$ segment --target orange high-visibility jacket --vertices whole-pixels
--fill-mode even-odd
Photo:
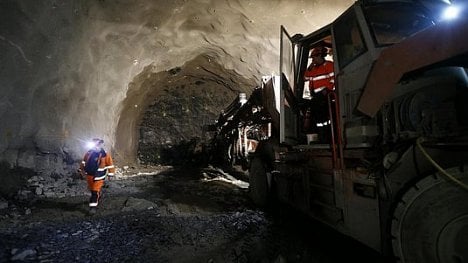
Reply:
[[[102,148],[99,153],[98,168],[95,174],[94,175],[90,174],[87,175],[93,176],[95,181],[102,180],[104,180],[108,175],[112,177],[115,173],[115,167],[114,167],[112,158],[110,154],[105,152]],[[94,152],[93,150],[89,150],[84,156],[83,160],[80,165],[80,169],[85,172],[85,166],[88,160],[92,155]]]
[[[311,92],[318,92],[324,89],[333,90],[334,88],[334,69],[333,62],[329,61],[325,61],[323,64],[314,66],[307,70],[304,75],[305,79],[309,81],[309,88]]]

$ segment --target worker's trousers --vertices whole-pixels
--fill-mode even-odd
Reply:
[[[99,180],[95,180],[95,177],[91,175],[87,175],[87,178],[88,188],[91,192],[91,198],[90,196],[89,206],[92,207],[97,207],[102,194],[101,190],[104,184],[104,179]]]

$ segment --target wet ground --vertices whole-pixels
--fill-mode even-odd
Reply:
[[[13,203],[6,209],[0,210],[0,262],[228,262],[316,262],[320,263],[353,261],[364,262],[384,262],[376,253],[360,244],[341,235],[284,207],[273,213],[256,208],[249,200],[246,184],[235,179],[246,179],[243,175],[234,171],[226,172],[212,167],[205,169],[187,169],[183,170],[168,168],[123,174],[108,182],[104,192],[104,197],[96,214],[90,216],[87,204],[88,196],[67,197],[58,199],[34,199]],[[86,181],[77,181],[77,187],[84,185]]]

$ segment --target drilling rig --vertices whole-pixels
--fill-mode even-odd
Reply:
[[[264,206],[277,202],[287,204],[342,233],[355,239],[397,262],[468,262],[468,40],[468,19],[466,15],[448,21],[441,18],[442,10],[455,7],[446,1],[432,0],[419,1],[364,0],[356,2],[333,22],[307,35],[297,34],[291,36],[283,26],[280,30],[280,75],[263,78],[261,86],[255,88],[250,96],[233,102],[231,109],[218,123],[219,137],[225,139],[227,155],[232,164],[239,162],[249,171],[251,197],[257,205]],[[334,62],[335,88],[327,94],[326,110],[309,114],[325,114],[326,122],[315,123],[318,132],[310,133],[302,127],[315,94],[307,92],[308,83],[303,75],[310,61],[309,52],[318,45],[327,47],[329,59]]]

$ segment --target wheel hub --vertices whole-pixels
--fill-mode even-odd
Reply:
[[[437,243],[439,262],[450,262],[457,263],[468,262],[468,251],[466,248],[466,244],[468,244],[468,215],[465,215],[458,217],[451,221],[441,230]]]

